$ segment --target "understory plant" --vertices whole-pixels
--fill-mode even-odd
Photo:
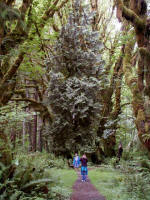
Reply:
[[[149,188],[150,180],[150,162],[148,158],[146,159],[141,157],[137,157],[136,160],[128,161],[128,164],[126,161],[122,166],[124,167],[122,168],[125,174],[125,187],[127,192],[128,192],[131,199],[142,200],[149,200],[150,194]]]
[[[59,177],[51,172],[50,169],[55,166],[59,167],[60,165],[57,158],[56,164],[55,161],[55,157],[48,157],[48,155],[44,155],[36,153],[32,154],[26,155],[18,155],[15,160],[11,161],[13,162],[7,166],[1,163],[0,164],[0,200],[25,200],[29,199],[42,200],[47,199],[64,200],[68,198],[70,194],[67,190],[66,188],[61,188],[59,185]],[[62,166],[62,161],[60,158],[60,162]]]

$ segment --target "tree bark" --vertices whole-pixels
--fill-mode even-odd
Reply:
[[[14,129],[12,128],[10,133],[10,137],[12,145],[13,145],[13,148],[15,148],[16,144],[16,133]]]
[[[44,125],[43,122],[42,118],[39,116],[38,117],[38,149],[41,153],[42,152],[43,146],[43,141],[42,134]]]
[[[36,152],[37,140],[37,114],[35,113],[33,117],[33,127],[32,140],[32,151],[35,152]]]
[[[135,121],[138,132],[138,134],[139,138],[142,143],[147,149],[149,152],[150,150],[150,114],[149,110],[150,110],[149,106],[150,96],[150,79],[149,81],[150,73],[149,69],[150,63],[149,53],[150,45],[150,40],[149,35],[150,35],[148,31],[149,23],[147,14],[146,9],[146,3],[144,0],[143,2],[139,0],[132,0],[130,6],[126,7],[126,5],[120,0],[116,0],[117,4],[117,7],[121,9],[122,11],[122,16],[127,20],[132,23],[132,24],[134,28],[136,37],[136,41],[138,45],[140,57],[138,63],[138,69],[137,73],[138,77],[134,77],[132,70],[132,61],[131,63],[132,58],[131,54],[132,54],[135,42],[132,38],[127,43],[125,51],[125,55],[124,60],[123,69],[125,76],[125,80],[131,91],[133,96],[132,106],[136,120]],[[142,10],[141,3],[145,4],[144,10]]]
[[[25,142],[26,128],[26,120],[25,118],[22,124],[22,130],[23,128],[22,133],[22,143],[24,149],[25,146]]]
[[[33,151],[32,150],[33,145],[32,144],[32,125],[30,121],[27,123],[28,128],[29,142],[29,152]]]

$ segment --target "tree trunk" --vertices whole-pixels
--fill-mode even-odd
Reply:
[[[29,121],[27,124],[28,128],[29,140],[29,152],[33,151],[32,150],[33,145],[32,144],[32,123]]]
[[[14,129],[12,127],[10,135],[11,142],[13,146],[14,149],[16,145],[16,133]]]
[[[33,119],[34,117],[33,122],[33,127],[32,140],[32,151],[35,152],[36,152],[37,140],[37,114],[34,114],[34,115]]]
[[[1,154],[0,158],[0,162],[7,166],[11,164],[12,160],[12,156],[11,151],[8,140],[6,134],[5,134],[3,129],[0,128],[0,154]]]
[[[149,104],[150,100],[150,72],[149,68],[150,64],[150,55],[149,51],[150,47],[150,38],[149,29],[150,23],[147,14],[147,6],[145,1],[135,0],[131,0],[130,5],[128,3],[127,7],[121,0],[116,0],[117,4],[117,7],[121,9],[123,17],[127,20],[132,23],[135,33],[136,37],[136,41],[138,45],[139,55],[137,75],[139,77],[134,76],[132,62],[131,63],[132,58],[132,54],[135,43],[134,39],[132,38],[128,40],[125,51],[125,55],[124,60],[123,69],[125,76],[125,80],[131,91],[133,96],[132,106],[136,120],[135,121],[138,132],[139,139],[149,152],[150,150],[150,114],[149,110],[150,110]]]
[[[113,134],[103,141],[104,147],[104,152],[107,157],[112,157],[116,155],[114,147],[115,147],[116,143],[116,138],[114,132]]]
[[[22,133],[22,143],[24,149],[25,146],[25,142],[26,128],[26,119],[24,119],[22,126],[22,130],[23,128]]]
[[[49,149],[48,141],[46,139],[45,142],[45,148],[48,153],[50,152]]]
[[[38,117],[38,149],[41,153],[42,151],[43,145],[42,136],[43,128],[44,126],[43,121],[39,115]]]
[[[33,144],[32,151],[35,152],[36,152],[37,144],[37,113],[35,113],[33,119],[33,127],[32,142],[32,146]],[[38,93],[36,89],[35,88],[34,98],[37,102],[38,99]],[[34,81],[33,82],[34,84]]]

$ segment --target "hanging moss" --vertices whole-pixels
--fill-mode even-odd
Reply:
[[[150,128],[148,123],[146,121],[145,126],[145,132],[148,132]]]
[[[143,110],[141,109],[139,109],[138,112],[137,119],[138,121],[142,121],[143,120],[144,122],[145,118],[145,115]]]

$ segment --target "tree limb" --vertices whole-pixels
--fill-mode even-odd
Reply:
[[[12,98],[11,101],[22,101],[30,103],[29,107],[30,106],[37,112],[39,112],[45,116],[49,117],[50,121],[51,121],[53,120],[53,116],[51,110],[47,107],[41,102],[37,102],[36,100],[28,98]]]
[[[116,5],[122,10],[122,14],[126,19],[134,24],[136,28],[143,29],[145,28],[145,24],[146,26],[145,20],[138,16],[135,12],[130,9],[129,9],[123,4],[122,0],[116,0]]]
[[[26,53],[22,52],[21,52],[14,64],[11,66],[4,76],[0,84],[2,85],[0,87],[6,82],[10,80],[11,78],[12,80],[12,78],[16,73],[20,65],[24,58],[24,54]]]

